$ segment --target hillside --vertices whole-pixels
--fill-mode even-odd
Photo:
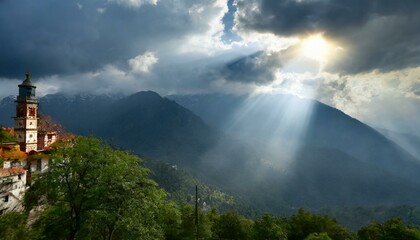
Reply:
[[[83,135],[94,135],[119,148],[126,149],[149,159],[156,159],[184,169],[195,177],[236,196],[243,196],[245,202],[251,202],[256,212],[291,213],[300,207],[315,209],[330,207],[374,206],[381,205],[420,204],[419,176],[420,168],[411,155],[373,129],[335,109],[315,101],[285,95],[260,97],[228,96],[218,95],[219,101],[213,101],[211,96],[191,96],[170,100],[150,91],[137,93],[127,97],[117,98],[106,96],[74,96],[70,98],[60,94],[50,95],[40,99],[40,111],[51,116],[65,127],[68,131]],[[14,115],[3,108],[4,115]],[[189,105],[187,99],[193,99],[194,105]],[[180,105],[175,101],[183,102],[187,108]]]
[[[274,155],[293,156],[297,150],[309,147],[337,150],[363,162],[411,181],[420,183],[419,172],[419,161],[407,151],[372,128],[334,108],[313,100],[303,99],[289,95],[270,95],[240,96],[222,95],[209,95],[171,96],[171,98],[195,112],[207,122],[231,134],[254,144],[260,149],[264,149],[261,154],[265,155],[269,158]],[[278,154],[279,150],[283,154]]]
[[[16,109],[15,97],[13,96],[9,96],[0,100],[0,125],[2,125],[12,127],[14,124],[13,118],[11,117],[15,116],[16,112],[15,114]]]
[[[174,165],[154,160],[146,160],[145,164],[151,171],[150,178],[158,183],[161,188],[165,189],[168,193],[169,198],[180,204],[186,204],[195,205],[195,187],[198,186],[198,192],[200,200],[200,206],[204,211],[208,211],[212,209],[215,209],[222,212],[231,211],[239,212],[247,216],[254,216],[258,215],[249,200],[237,195],[228,194],[222,191],[217,187],[206,184],[194,177],[189,173],[176,165]]]
[[[420,159],[420,137],[411,134],[405,133],[401,133],[385,129],[377,129],[378,132],[385,136],[389,139],[393,141],[402,147],[418,159]]]

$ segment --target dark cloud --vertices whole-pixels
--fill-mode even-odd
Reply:
[[[219,73],[225,80],[230,81],[246,83],[250,83],[263,84],[269,83],[275,80],[275,76],[278,71],[281,70],[282,66],[295,56],[298,47],[294,46],[283,50],[274,52],[270,51],[259,51],[249,55],[235,59],[227,63],[224,67],[219,70]]]
[[[256,83],[267,83],[273,81],[275,77],[275,73],[282,65],[280,57],[276,54],[268,54],[265,52],[260,51],[251,55],[240,58],[228,63],[222,71],[222,73],[227,81],[235,81],[247,83],[253,82]]]
[[[20,77],[28,68],[39,76],[55,74],[67,74],[80,72],[93,71],[107,64],[121,65],[126,64],[127,60],[148,51],[171,49],[174,40],[181,39],[187,35],[208,29],[208,23],[204,21],[200,22],[192,19],[189,9],[193,4],[208,4],[208,0],[195,1],[191,0],[177,1],[159,1],[157,5],[145,4],[140,7],[132,7],[105,0],[75,1],[59,1],[51,0],[37,1],[27,0],[19,1],[7,0],[0,2],[0,44],[1,48],[0,61],[0,77]]]
[[[354,73],[368,71],[375,69],[386,71],[420,65],[420,50],[418,46],[420,39],[420,33],[417,28],[420,21],[420,0],[404,0],[400,1],[388,0],[354,0],[350,1],[332,0],[262,0],[258,1],[246,0],[237,0],[236,29],[242,31],[271,32],[281,36],[304,36],[308,34],[323,32],[326,37],[338,41],[348,50],[344,59],[336,64],[329,66],[331,70],[348,73]]]
[[[244,11],[246,15],[237,15],[240,28],[250,29],[273,32],[284,35],[300,35],[314,32],[325,31],[335,34],[345,32],[352,29],[361,27],[367,23],[371,19],[381,16],[404,15],[416,15],[420,6],[420,2],[416,0],[404,0],[400,1],[388,0],[354,0],[350,1],[332,0],[264,0],[255,2],[258,7],[256,10],[249,0],[236,0],[238,11]]]
[[[420,41],[420,32],[416,30],[415,22],[420,22],[420,10],[419,15],[414,17],[406,16],[399,16],[378,18],[371,21],[358,31],[354,31],[350,34],[345,36],[341,36],[343,42],[349,46],[346,55],[340,60],[330,65],[329,69],[335,71],[343,71],[349,73],[355,73],[364,72],[376,69],[384,72],[411,67],[417,67],[420,63],[420,48],[417,46]]]

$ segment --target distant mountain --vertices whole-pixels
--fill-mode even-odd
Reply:
[[[212,125],[257,146],[270,158],[271,156],[288,155],[295,155],[297,150],[309,147],[338,150],[354,158],[383,170],[391,172],[402,178],[420,183],[419,168],[419,162],[413,155],[378,132],[374,129],[334,108],[310,99],[303,99],[289,95],[270,95],[238,96],[215,94],[208,95],[172,96],[169,97],[195,112],[207,122]]]
[[[326,208],[330,206],[334,206],[338,202],[345,206],[367,206],[378,205],[387,206],[395,204],[397,202],[412,205],[419,205],[419,200],[412,197],[420,194],[420,189],[419,184],[410,182],[399,176],[393,172],[387,171],[376,166],[357,159],[339,150],[306,147],[298,152],[297,156],[290,169],[289,177],[285,179],[286,190],[282,192],[287,193],[286,200],[291,203],[296,207],[303,206],[309,207]]]
[[[258,212],[270,211],[276,213],[293,212],[297,207],[317,208],[366,205],[420,204],[420,166],[409,153],[373,129],[335,109],[318,102],[286,95],[231,96],[223,95],[172,96],[165,99],[152,91],[137,93],[127,97],[94,96],[78,95],[70,97],[60,94],[48,95],[40,99],[40,112],[51,116],[69,131],[77,134],[98,136],[114,146],[126,149],[151,159],[157,159],[177,165],[186,169],[196,177],[224,190],[247,198]],[[0,105],[1,122],[4,116],[13,116],[14,103],[9,101],[13,106]]]
[[[411,134],[405,133],[401,133],[385,129],[377,129],[380,133],[396,143],[402,147],[418,159],[420,160],[420,137]]]
[[[95,135],[102,138],[111,144],[153,158],[158,158],[164,160],[171,160],[175,162],[188,159],[204,151],[203,147],[211,144],[216,134],[196,116],[189,111],[170,100],[162,98],[156,93],[150,91],[138,93],[124,98],[115,98],[108,96],[81,96],[77,95],[71,98],[65,96],[61,94],[48,95],[40,99],[40,111],[51,116],[63,125],[68,131],[83,135]]]
[[[197,116],[187,109],[179,105],[172,100],[163,98],[154,92],[148,91],[138,93],[122,98],[100,95],[83,95],[67,96],[63,94],[48,95],[40,99],[39,107],[40,113],[49,115],[62,124],[67,131],[82,135],[93,135],[101,138],[114,146],[125,149],[149,158],[180,164],[187,168],[200,170],[199,166],[214,164],[215,162],[213,158],[227,159],[219,167],[226,169],[227,164],[239,166],[243,164],[233,163],[239,159],[249,159],[244,162],[253,162],[257,157],[253,156],[253,152],[216,129],[207,125]],[[212,173],[212,169],[203,169],[207,177]],[[218,174],[218,168],[215,163],[214,170],[214,175]],[[225,142],[230,144],[222,144]]]
[[[14,126],[14,121],[12,117],[16,116],[15,115],[16,108],[15,97],[13,96],[9,96],[5,98],[3,98],[0,102],[0,125],[11,127]]]
[[[236,95],[214,94],[204,94],[200,95],[171,95],[167,97],[173,100],[183,106],[189,109],[202,118],[206,123],[210,125],[221,129],[225,127],[227,123],[232,117],[232,115],[236,113],[246,100],[248,96],[242,95]]]
[[[172,99],[196,113],[207,123],[243,140],[256,147],[263,163],[272,168],[272,172],[257,173],[266,176],[260,184],[260,191],[272,192],[269,196],[256,196],[255,202],[272,205],[277,201],[292,208],[302,206],[320,208],[342,204],[342,206],[371,205],[391,205],[396,203],[419,204],[418,200],[414,197],[420,193],[419,161],[410,153],[372,128],[334,108],[313,100],[287,95],[247,95],[239,96],[216,94],[202,95],[168,96]]]
[[[351,156],[375,167],[379,170],[383,170],[410,181],[420,183],[419,168],[419,160],[407,151],[372,128],[361,122],[348,116],[342,112],[323,104],[319,103],[315,105],[304,139],[307,145],[326,148],[331,148],[340,150]]]

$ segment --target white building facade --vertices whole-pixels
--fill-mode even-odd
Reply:
[[[26,188],[27,170],[22,168],[9,168],[7,169],[0,169],[0,215],[10,212],[17,211],[23,211],[23,198]]]

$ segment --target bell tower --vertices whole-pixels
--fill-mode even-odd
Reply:
[[[19,94],[16,101],[17,105],[16,107],[15,128],[15,136],[20,145],[21,151],[28,152],[33,150],[37,151],[37,122],[38,101],[35,95],[36,86],[33,85],[30,79],[30,74],[28,71],[26,74],[26,79],[19,86]]]

